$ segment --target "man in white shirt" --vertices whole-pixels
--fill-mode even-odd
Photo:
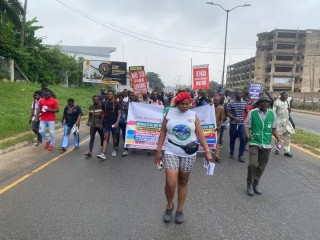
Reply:
[[[34,145],[39,146],[43,145],[42,141],[42,137],[40,133],[39,132],[39,126],[40,122],[38,118],[36,121],[36,117],[39,106],[39,104],[41,97],[41,92],[39,91],[35,91],[33,97],[33,101],[31,107],[30,117],[29,120],[29,124],[32,124],[32,131],[36,134],[37,138],[37,143]]]

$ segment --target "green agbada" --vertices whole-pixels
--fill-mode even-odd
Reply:
[[[249,144],[254,145],[270,145],[272,141],[272,127],[275,120],[274,117],[272,110],[267,110],[266,118],[265,118],[264,123],[259,115],[258,109],[255,109],[251,111],[251,122],[252,120],[251,127],[251,135],[252,139],[249,142]]]

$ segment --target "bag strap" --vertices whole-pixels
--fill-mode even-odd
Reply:
[[[172,144],[181,148],[185,147],[183,146],[182,146],[173,142],[168,138],[168,142]]]

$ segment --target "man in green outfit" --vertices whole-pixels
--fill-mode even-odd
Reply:
[[[245,124],[246,136],[249,142],[249,160],[247,180],[247,192],[249,196],[253,196],[255,193],[260,195],[262,192],[259,186],[259,182],[262,175],[269,159],[269,155],[272,148],[272,134],[280,143],[280,138],[277,131],[277,121],[275,112],[269,108],[271,102],[269,97],[264,93],[259,95],[259,98],[257,102],[258,108],[251,110],[248,114]]]

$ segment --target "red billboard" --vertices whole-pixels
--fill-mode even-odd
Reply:
[[[205,65],[203,65],[193,66],[193,88],[194,90],[201,89],[208,89],[209,87],[209,65],[207,64]]]

